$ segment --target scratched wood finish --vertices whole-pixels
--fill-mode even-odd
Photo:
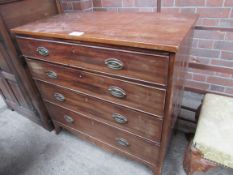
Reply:
[[[107,44],[126,46],[149,49],[176,52],[179,48],[183,38],[185,37],[187,32],[197,19],[197,15],[188,14],[184,15],[180,14],[153,13],[153,15],[149,13],[129,13],[125,12],[119,13],[110,12],[107,16],[105,12],[92,12],[88,13],[76,13],[60,15],[44,20],[40,20],[14,29],[13,31],[19,34],[34,36],[67,39],[79,41],[86,41]],[[72,35],[71,32],[83,32],[83,35],[79,36]]]
[[[127,108],[107,102],[82,94],[73,92],[73,91],[58,87],[47,83],[37,82],[39,89],[44,100],[49,101],[53,103],[75,111],[85,115],[90,116],[94,118],[97,118],[103,121],[124,129],[128,130],[137,134],[143,137],[159,142],[161,137],[162,120],[153,116],[143,113]],[[128,120],[128,122],[124,124],[119,124],[112,118],[113,114],[119,114],[126,117]],[[54,98],[54,93],[60,93],[65,97],[65,101],[61,102]]]
[[[180,14],[171,14],[127,13],[95,12],[93,13],[77,13],[57,16],[46,20],[43,20],[11,30],[17,34],[17,39],[25,56],[38,62],[48,62],[56,67],[60,65],[65,70],[69,67],[76,72],[84,72],[88,78],[93,75],[94,79],[102,80],[98,77],[103,77],[107,80],[100,87],[95,80],[92,86],[99,87],[92,91],[100,92],[107,82],[123,82],[127,84],[125,87],[132,90],[131,85],[134,84],[134,90],[141,86],[147,89],[164,89],[166,93],[164,101],[158,103],[163,103],[164,113],[161,117],[153,110],[153,114],[141,109],[141,107],[135,108],[134,104],[147,104],[144,101],[152,100],[142,98],[138,103],[134,101],[133,106],[111,100],[106,100],[106,96],[101,97],[102,93],[97,97],[96,92],[92,92],[87,88],[84,95],[84,85],[90,85],[89,81],[79,81],[81,85],[75,91],[74,86],[66,83],[59,86],[59,82],[52,84],[55,81],[46,79],[42,81],[37,80],[37,85],[45,102],[52,103],[73,112],[78,115],[88,117],[103,124],[101,129],[105,131],[105,125],[118,129],[122,132],[126,132],[142,140],[147,143],[152,142],[156,145],[160,145],[158,148],[158,157],[149,160],[144,157],[140,159],[133,153],[125,152],[124,155],[140,161],[150,166],[156,175],[161,175],[163,164],[177,115],[179,112],[183,91],[184,80],[188,59],[187,61],[192,35],[192,30],[198,16],[192,15],[184,17]],[[64,128],[104,148],[115,152],[117,148],[113,146],[110,140],[101,141],[94,136],[92,137],[85,133],[91,131],[80,132],[72,126],[54,120],[55,128],[57,132]],[[126,66],[124,70],[109,70],[104,63],[105,59],[112,58],[120,59]],[[130,121],[126,125],[116,124],[112,117],[112,113],[117,113],[127,117]],[[36,51],[37,47],[46,47],[49,51],[48,56],[39,56]],[[54,97],[54,93],[60,93],[65,97],[64,101],[59,101]],[[150,90],[139,92],[138,96],[144,96],[144,92],[149,92],[153,95]],[[83,33],[78,33],[80,36],[69,34],[72,32],[85,32]],[[31,66],[32,70],[38,68]],[[140,151],[147,148],[139,148]],[[61,116],[57,119],[63,120]],[[30,65],[33,61],[28,61]],[[156,104],[153,108],[157,108]]]
[[[136,109],[163,117],[164,112],[165,96],[165,89],[159,89],[149,86],[144,86],[140,84],[132,83],[127,81],[123,81],[118,79],[110,78],[106,76],[102,76],[91,73],[85,72],[80,70],[68,68],[38,61],[28,60],[28,64],[31,69],[32,76],[37,79],[53,83],[61,86],[68,87],[75,90],[94,96],[103,100],[109,101]],[[111,86],[120,88],[126,93],[125,97],[119,98],[112,95],[109,91],[109,87],[113,87]],[[56,74],[57,78],[50,78],[47,74],[51,71]],[[144,99],[143,101],[140,99]]]
[[[160,55],[149,53],[148,54],[141,52],[132,52],[125,50],[113,49],[105,47],[83,46],[79,44],[64,43],[53,42],[50,40],[39,40],[23,38],[18,38],[17,40],[23,53],[25,57],[30,57],[51,62],[61,64],[67,65],[93,71],[106,73],[120,77],[126,77],[132,79],[140,80],[145,82],[149,82],[165,86],[167,81],[168,63],[168,56]],[[110,58],[114,58],[120,60],[124,65],[121,70],[114,70],[107,67],[104,61]],[[49,52],[49,56],[41,56],[37,51],[37,47],[45,47]]]
[[[50,114],[53,119],[54,120],[64,124],[77,130],[85,133],[91,136],[101,140],[115,146],[136,156],[151,163],[152,164],[157,161],[159,151],[158,146],[149,141],[147,142],[133,135],[113,127],[104,124],[89,118],[87,118],[81,115],[65,109],[46,103],[47,106]],[[129,145],[127,146],[122,146],[118,144],[116,139],[120,139],[118,138],[121,138],[126,139]],[[65,114],[73,118],[75,122],[71,123],[68,123],[64,118]]]

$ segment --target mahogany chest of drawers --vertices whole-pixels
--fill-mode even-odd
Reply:
[[[84,139],[89,141],[107,150],[118,153],[139,161],[151,167],[156,174],[161,174],[161,170],[172,131],[180,105],[182,97],[184,77],[187,65],[189,46],[192,35],[192,28],[197,18],[195,15],[185,16],[174,14],[126,13],[94,12],[92,13],[76,13],[59,15],[13,29],[16,35],[17,41],[31,71],[31,75],[35,81],[57,131],[64,128]]]

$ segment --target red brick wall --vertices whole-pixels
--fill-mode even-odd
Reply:
[[[194,36],[191,52],[191,62],[197,62],[202,64],[213,65],[224,67],[233,68],[233,32],[226,32],[202,30],[196,30]],[[201,26],[224,27],[233,28],[233,0],[162,0],[162,11],[170,12],[191,13],[197,13],[201,15],[197,25]],[[211,72],[203,70],[191,69],[190,67],[187,82],[188,86],[231,94],[233,94],[233,74],[224,74],[215,72]],[[86,3],[90,4],[87,9],[90,9],[90,5],[93,10],[123,11],[141,11],[152,12],[156,11],[156,0],[91,0],[80,0]],[[80,3],[80,1],[63,0],[65,7],[68,11],[72,10],[76,10],[76,3]]]
[[[65,11],[66,12],[71,12],[75,10],[76,12],[76,10],[78,11],[82,10],[80,11],[92,11],[93,9],[93,4],[92,0],[60,0]]]

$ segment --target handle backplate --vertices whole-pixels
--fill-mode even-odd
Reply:
[[[126,139],[122,138],[116,138],[116,140],[117,144],[121,146],[126,147],[130,146],[128,141]]]
[[[109,93],[113,96],[119,98],[124,98],[126,96],[126,92],[122,89],[118,87],[114,86],[110,86],[108,89]]]
[[[118,123],[120,124],[124,124],[128,122],[128,119],[126,117],[116,113],[112,114],[113,119]]]
[[[105,64],[106,64],[108,68],[115,70],[122,70],[124,67],[124,65],[122,61],[115,58],[110,58],[105,60]]]
[[[74,123],[74,119],[71,117],[67,115],[64,115],[64,118],[66,122],[72,124],[70,123]]]
[[[54,93],[54,95],[55,99],[61,102],[65,101],[65,99],[64,95],[63,95],[59,93]]]
[[[57,73],[53,71],[50,71],[46,72],[47,76],[52,79],[56,79],[57,77]]]
[[[49,50],[44,47],[38,47],[37,50],[38,53],[43,56],[48,56],[49,54]]]

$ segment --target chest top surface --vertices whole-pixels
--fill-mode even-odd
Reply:
[[[106,12],[91,12],[85,13],[77,12],[75,13],[71,13],[58,15],[41,20],[12,29],[13,33],[36,37],[50,37],[60,39],[68,39],[76,41],[91,42],[103,44],[108,44],[133,47],[172,52],[176,52],[181,44],[182,41],[188,33],[191,30],[197,19],[197,15],[168,14],[160,13],[128,13]]]

